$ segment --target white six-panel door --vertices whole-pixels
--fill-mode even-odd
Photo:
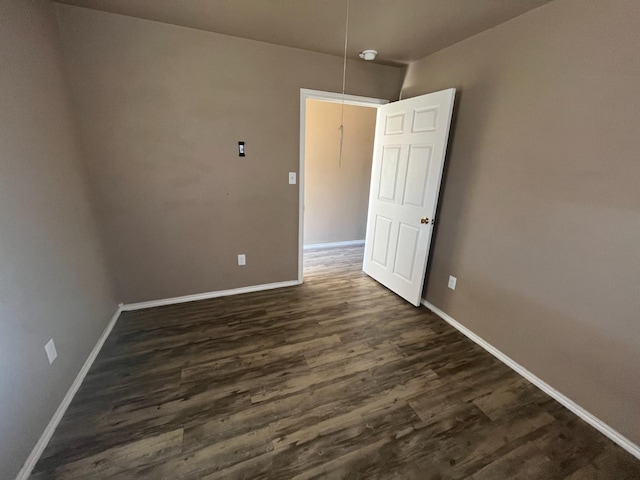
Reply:
[[[370,276],[416,306],[420,304],[444,162],[455,93],[455,88],[399,101],[378,108],[374,148],[368,217],[363,269]]]

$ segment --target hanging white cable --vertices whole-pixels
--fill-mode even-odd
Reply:
[[[343,123],[344,119],[344,102],[345,98],[346,76],[347,55],[348,35],[349,11],[349,0],[347,0],[346,5],[345,38],[344,45],[343,66],[342,89],[341,114],[341,120],[339,129],[340,133],[339,158],[339,167],[341,167],[342,163],[343,144],[344,136],[344,127]]]

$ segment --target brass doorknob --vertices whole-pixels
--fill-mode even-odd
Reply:
[[[422,224],[428,224],[429,222],[429,218],[427,217],[425,217],[420,220],[421,225]]]

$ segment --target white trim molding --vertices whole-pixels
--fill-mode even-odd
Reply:
[[[303,261],[304,241],[303,237],[304,233],[304,200],[305,178],[305,147],[306,125],[306,100],[309,99],[335,103],[343,103],[349,105],[377,108],[388,103],[388,100],[376,98],[358,96],[339,93],[300,88],[300,134],[298,184],[299,188],[299,222],[298,245],[298,282],[303,284]]]
[[[543,391],[597,430],[631,454],[640,460],[640,447],[601,420],[519,364],[505,354],[444,312],[423,298],[421,304],[433,312],[468,338]]]
[[[256,292],[266,290],[288,287],[298,285],[302,283],[297,280],[288,281],[250,286],[226,290],[215,291],[176,297],[155,300],[143,302],[126,304],[122,305],[122,311],[131,311],[154,307],[177,304],[220,297]]]
[[[364,245],[365,241],[364,239],[360,240],[356,240],[333,242],[312,244],[304,245],[304,250],[318,249],[329,248],[346,247],[353,246],[359,246]]]
[[[306,99],[318,100],[335,103],[343,103],[347,105],[351,105],[371,107],[375,107],[387,104],[389,101],[385,99],[352,95],[335,92],[330,92],[301,88],[301,95]]]
[[[63,399],[39,439],[16,478],[16,480],[27,480],[37,463],[74,397],[98,355],[101,349],[116,323],[122,311],[123,311],[121,303],[102,333]]]

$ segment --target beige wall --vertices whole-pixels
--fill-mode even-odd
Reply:
[[[377,111],[375,108],[349,105],[344,105],[344,130],[342,164],[339,166],[341,110],[341,104],[308,99],[306,103],[305,174],[305,202],[304,241],[305,245],[353,240],[360,240],[365,238],[373,146]]]
[[[288,185],[288,172],[299,169],[299,108],[300,88],[336,91],[341,88],[342,61],[336,57],[76,7],[58,6],[65,56],[93,184],[96,191],[120,300],[135,302],[259,284],[297,279],[298,187]],[[391,99],[397,97],[404,73],[401,69],[349,61],[347,93]],[[239,159],[236,142],[245,140],[247,156]],[[247,254],[247,266],[237,267],[238,253]]]
[[[426,293],[428,300],[636,443],[640,443],[640,230],[640,1],[586,2],[579,0],[558,0],[411,65],[403,87],[404,98],[454,86],[458,92],[447,170]],[[446,288],[449,273],[458,276],[456,292]]]
[[[53,7],[48,1],[4,0],[0,3],[0,479],[15,478],[117,307],[105,266],[104,259],[86,189],[77,140],[77,128],[73,121],[62,75],[58,35]],[[51,337],[55,340],[59,357],[49,366],[43,346]]]

